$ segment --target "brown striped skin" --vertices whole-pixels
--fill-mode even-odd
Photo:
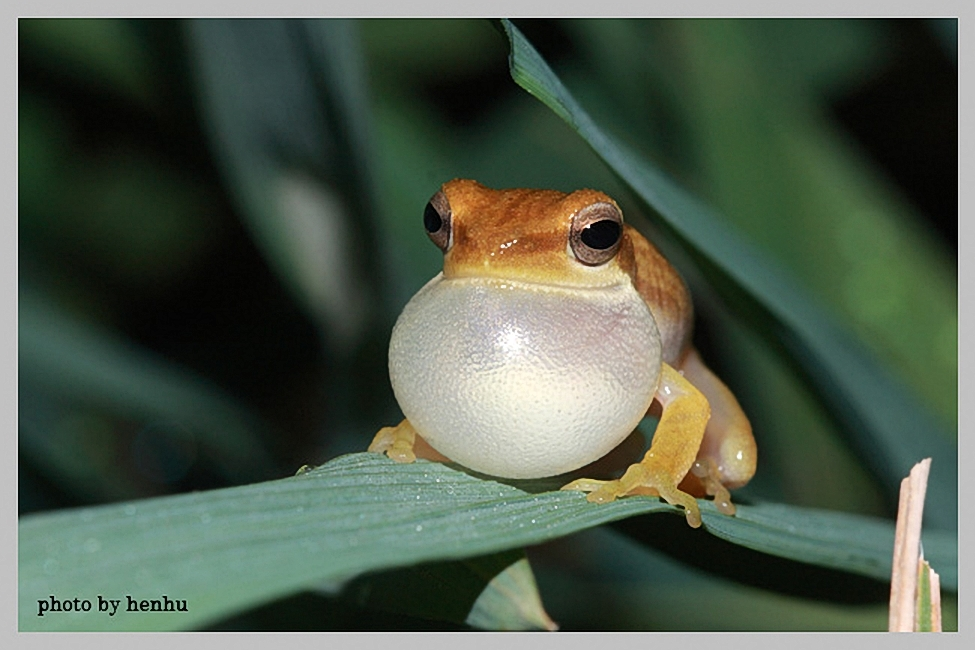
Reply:
[[[459,179],[445,184],[442,189],[451,207],[453,222],[453,244],[444,257],[444,274],[445,278],[464,277],[492,277],[551,285],[589,287],[620,283],[622,271],[615,260],[600,268],[586,267],[567,254],[567,241],[573,215],[583,207],[601,201],[616,205],[609,196],[593,190],[581,190],[568,194],[551,190],[514,189],[502,190],[489,189],[474,181]]]
[[[653,315],[661,335],[664,361],[676,366],[690,348],[693,323],[693,308],[690,294],[681,276],[652,244],[630,225],[624,225],[624,243],[618,255],[619,264],[630,277],[634,285]]]

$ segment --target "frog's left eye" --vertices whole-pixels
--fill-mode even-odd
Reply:
[[[451,246],[452,212],[446,196],[442,191],[438,191],[430,200],[424,209],[424,226],[431,240],[444,252]]]
[[[595,266],[606,263],[616,255],[622,241],[622,214],[614,204],[599,202],[584,207],[574,215],[570,233],[570,246],[576,258],[585,265]]]

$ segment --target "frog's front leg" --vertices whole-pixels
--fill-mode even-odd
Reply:
[[[671,504],[683,506],[688,524],[695,528],[701,525],[700,509],[694,497],[677,487],[695,463],[710,415],[710,408],[707,398],[673,367],[664,362],[655,398],[664,407],[650,448],[641,462],[631,465],[620,479],[608,481],[582,479],[571,482],[561,489],[589,491],[588,500],[594,502],[609,502],[621,496],[639,494],[658,495]]]
[[[448,462],[450,460],[431,447],[416,431],[412,425],[407,419],[403,419],[396,427],[384,427],[378,431],[368,448],[368,452],[384,453],[392,460],[402,463],[412,463],[418,458],[441,462]]]

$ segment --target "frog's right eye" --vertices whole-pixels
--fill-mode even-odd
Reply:
[[[604,202],[597,202],[580,209],[573,217],[569,240],[572,252],[577,260],[587,266],[598,266],[606,263],[616,255],[622,242],[623,226],[622,214],[615,204]]]
[[[438,191],[429,201],[424,211],[424,225],[431,240],[445,253],[451,245],[452,217],[451,210],[448,200],[442,191]]]

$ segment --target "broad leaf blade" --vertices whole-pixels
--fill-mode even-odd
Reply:
[[[894,530],[892,522],[875,518],[811,509],[803,509],[777,504],[767,503],[753,506],[739,506],[739,515],[733,518],[715,516],[708,519],[708,530],[717,536],[737,544],[761,551],[823,566],[831,566],[882,580],[889,579],[894,543]],[[944,564],[944,584],[957,587],[957,541],[954,535],[940,531],[924,532],[924,549]]]
[[[888,486],[898,486],[900,478],[921,458],[932,456],[939,470],[932,474],[926,519],[944,529],[957,527],[957,451],[934,418],[852,338],[840,329],[779,270],[707,208],[620,142],[603,131],[580,106],[543,59],[512,23],[501,21],[511,43],[510,66],[512,79],[573,127],[646,204],[662,217],[664,223],[688,249],[696,252],[755,301],[754,321],[772,321],[771,334],[800,364],[821,395],[827,396],[831,408],[841,416],[861,454]]]
[[[21,518],[19,534],[19,624],[21,630],[157,630],[194,628],[249,607],[335,579],[348,578],[367,571],[431,561],[466,558],[536,544],[611,521],[639,514],[680,511],[654,498],[632,497],[601,505],[590,503],[577,492],[528,493],[515,487],[477,478],[447,466],[423,461],[401,466],[375,454],[364,453],[340,457],[317,469],[295,477],[260,484]],[[883,578],[889,574],[892,524],[869,525],[855,543],[843,544],[841,538],[824,552],[810,552],[821,541],[808,539],[797,525],[815,512],[796,508],[743,505],[735,519],[718,514],[709,502],[701,502],[705,527],[765,552]],[[95,612],[38,614],[38,601],[49,597],[95,599],[99,596],[117,600],[186,599],[187,613],[120,612],[113,617]],[[924,538],[929,559],[944,570],[943,586],[950,589],[954,579],[947,568],[957,565],[951,536],[931,534]],[[834,515],[818,512],[818,527],[831,527]]]

